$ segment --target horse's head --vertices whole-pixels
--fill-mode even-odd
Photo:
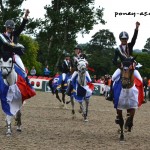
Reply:
[[[121,71],[121,75],[122,87],[125,88],[129,88],[133,86],[134,82],[134,74],[133,76],[134,68],[134,62],[135,58],[126,58],[122,63]]]
[[[84,74],[86,72],[87,68],[87,61],[84,59],[79,59],[77,63],[77,68],[79,72],[79,73]]]
[[[14,66],[13,64],[13,60],[10,56],[10,58],[4,61],[4,59],[2,58],[0,58],[0,70],[2,74],[3,78],[6,78],[11,72]]]

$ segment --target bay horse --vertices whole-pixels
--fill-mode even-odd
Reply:
[[[74,102],[74,100],[78,102],[80,106],[80,110],[84,119],[85,122],[89,121],[88,120],[88,114],[89,100],[91,96],[94,89],[94,85],[91,83],[91,79],[89,75],[88,77],[87,70],[87,66],[86,62],[87,63],[85,59],[79,59],[77,63],[77,67],[78,71],[74,71],[76,72],[71,76],[75,76],[71,79],[71,83],[70,83],[73,89],[72,90],[70,97],[72,109],[72,114],[75,115]]]
[[[134,64],[135,58],[127,58],[122,62],[121,71],[121,75],[114,81],[113,90],[114,102],[114,106],[116,109],[117,114],[115,122],[120,126],[120,141],[124,141],[124,132],[123,128],[127,129],[126,130],[126,131],[131,132],[131,130],[133,126],[133,121],[136,109],[140,106],[141,106],[143,99],[143,88],[142,79],[140,80],[136,78],[136,71],[138,71],[134,69]],[[125,109],[127,110],[127,116],[125,123],[124,122],[123,116],[122,112],[124,108]]]

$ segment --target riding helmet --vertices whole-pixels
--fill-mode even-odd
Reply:
[[[8,20],[6,21],[4,26],[7,28],[15,29],[13,28],[15,28],[15,24],[13,20]]]
[[[71,54],[67,53],[66,52],[65,57],[70,57],[70,55]]]
[[[74,49],[74,50],[79,49],[81,52],[82,48],[80,46],[76,46]]]
[[[123,31],[119,34],[119,38],[120,40],[123,39],[127,39],[128,41],[129,37],[129,36],[127,32]]]

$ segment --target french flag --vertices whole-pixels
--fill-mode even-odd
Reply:
[[[81,102],[83,102],[84,99],[89,99],[91,96],[93,92],[94,88],[94,84],[91,83],[89,78],[87,76],[86,79],[85,78],[87,85],[83,86],[80,85],[77,80],[78,76],[78,73],[75,78],[72,80],[73,90],[72,96],[74,97],[76,101]]]
[[[144,94],[143,85],[142,81],[141,81],[135,77],[134,80],[134,86],[128,89],[122,89],[122,84],[120,79],[116,81],[115,82],[113,86],[114,96],[114,108],[119,109],[124,109],[135,108],[135,109],[141,106],[143,102],[144,98]]]
[[[14,84],[10,86],[9,86],[5,84],[1,74],[0,72],[0,95],[2,110],[3,110],[5,114],[12,116],[16,114],[21,108],[24,101],[36,95],[35,91],[26,78],[25,75],[19,67],[15,66],[15,71],[16,71],[18,75],[17,78],[17,82]]]

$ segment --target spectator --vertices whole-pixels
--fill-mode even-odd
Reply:
[[[35,76],[36,74],[36,70],[34,66],[33,66],[31,70],[30,69],[30,74],[31,76]]]
[[[144,77],[143,81],[144,93],[144,103],[148,102],[147,101],[147,90],[148,84],[147,77]]]
[[[150,78],[148,81],[148,99],[150,102]]]
[[[50,72],[48,64],[44,69],[44,75],[45,77],[49,77],[50,75],[51,70]]]
[[[94,75],[93,79],[92,77],[92,82],[95,83],[100,83],[100,81],[97,77],[97,75]]]

